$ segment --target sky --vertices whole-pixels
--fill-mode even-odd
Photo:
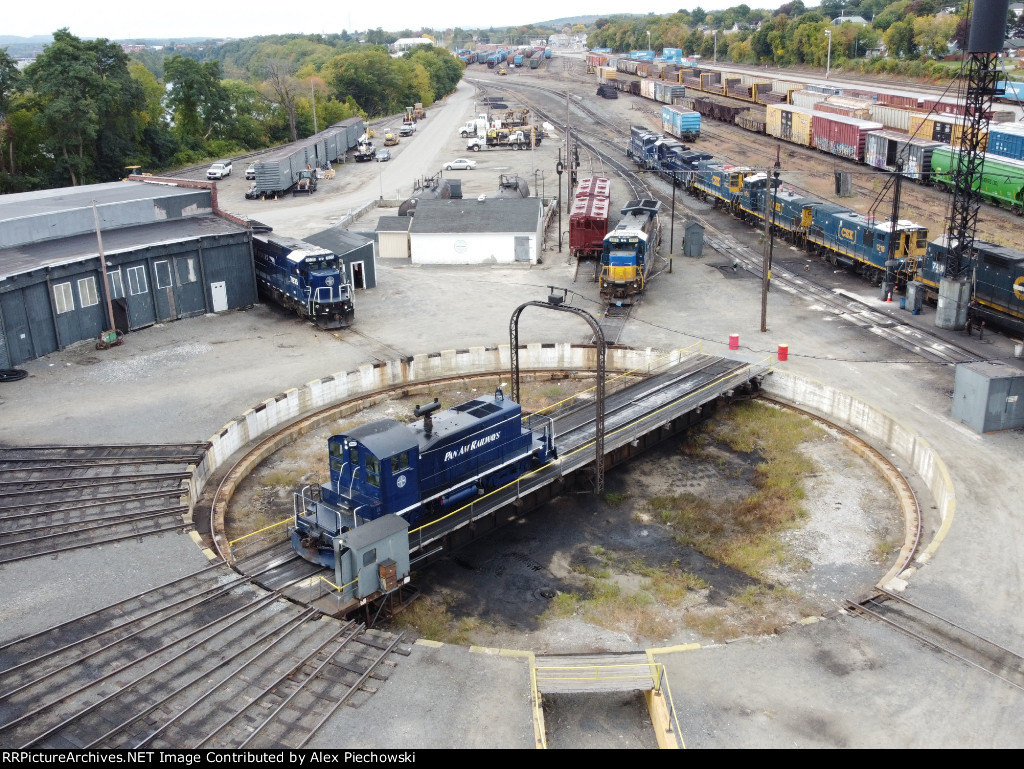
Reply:
[[[65,26],[79,38],[103,37],[116,40],[128,38],[245,37],[283,33],[311,34],[382,28],[388,32],[429,26],[435,29],[505,27],[580,15],[606,15],[635,12],[626,0],[562,0],[556,4],[546,0],[520,0],[516,2],[436,2],[429,0],[391,0],[385,3],[330,3],[317,12],[310,7],[278,2],[266,3],[255,0],[217,0],[201,3],[191,0],[154,4],[113,0],[95,3],[78,0],[43,0],[42,6],[9,0],[0,16],[0,35],[28,36],[49,34]],[[738,5],[744,0],[707,0],[703,2],[676,0],[653,0],[640,12],[662,14],[699,5],[708,12]],[[745,0],[751,8],[773,8],[785,2],[762,3]]]

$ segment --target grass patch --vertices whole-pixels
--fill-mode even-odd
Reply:
[[[440,600],[431,596],[422,596],[394,618],[395,625],[402,630],[411,631],[423,638],[448,644],[465,645],[470,644],[472,633],[486,629],[486,624],[476,618],[466,617],[454,618],[451,613],[443,596]]]
[[[673,528],[679,543],[696,549],[708,556],[754,577],[760,577],[770,565],[785,562],[788,553],[777,536],[797,524],[807,514],[801,505],[805,495],[803,480],[817,470],[814,462],[799,450],[800,445],[823,435],[821,429],[804,418],[757,402],[745,402],[734,405],[717,420],[703,425],[698,436],[684,444],[684,454],[692,451],[695,444],[707,458],[712,445],[723,445],[733,452],[749,455],[756,463],[753,479],[754,491],[742,499],[706,498],[690,494],[656,497],[646,501],[645,512]]]
[[[622,504],[629,496],[627,493],[607,492],[604,495],[604,501],[611,506],[616,507]]]

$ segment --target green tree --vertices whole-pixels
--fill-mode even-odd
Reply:
[[[917,47],[914,41],[914,27],[915,17],[910,17],[894,23],[884,32],[883,37],[889,56],[899,58],[906,58],[915,54]]]
[[[168,60],[165,66],[166,79],[168,86],[167,105],[173,110],[175,134],[183,144],[194,150],[199,150],[204,142],[212,136],[216,128],[222,124],[227,104],[227,96],[220,80],[220,66],[218,62],[200,63],[193,59],[176,54]]]
[[[24,71],[38,109],[35,117],[45,129],[47,149],[54,155],[56,174],[74,185],[113,178],[120,174],[124,159],[133,153],[138,132],[135,117],[144,107],[145,98],[141,87],[128,72],[128,58],[120,46],[105,39],[82,41],[63,28],[54,33],[54,42]]]
[[[14,59],[8,55],[6,48],[0,50],[0,192],[6,191],[2,181],[3,177],[14,172],[13,139],[8,113],[14,96],[20,86],[21,74]]]

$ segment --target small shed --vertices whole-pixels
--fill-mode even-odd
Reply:
[[[382,258],[395,258],[406,259],[410,258],[409,235],[409,227],[414,217],[397,216],[381,216],[376,227],[377,247],[378,256]]]
[[[686,225],[685,230],[683,246],[683,255],[687,257],[703,257],[704,232],[705,227],[697,221],[691,221]]]
[[[373,242],[370,238],[354,233],[339,225],[303,238],[305,241],[329,250],[341,259],[345,267],[346,275],[355,289],[368,289],[376,287],[376,269]]]
[[[474,199],[428,199],[420,201],[409,231],[412,262],[424,264],[536,264],[540,262],[540,253],[543,241],[543,211],[540,198],[499,198],[482,195]]]
[[[957,364],[955,372],[952,414],[954,418],[981,433],[1024,427],[1024,371],[997,361]]]

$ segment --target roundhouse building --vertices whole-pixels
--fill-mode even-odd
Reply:
[[[147,177],[148,181],[116,182],[0,196],[0,368],[10,367],[115,329],[125,334],[154,324],[202,314],[246,307],[258,302],[248,223],[218,211],[213,184]]]

